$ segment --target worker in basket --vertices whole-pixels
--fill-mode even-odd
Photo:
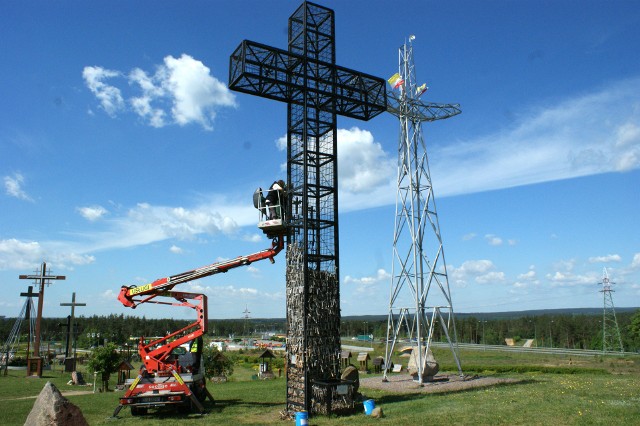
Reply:
[[[269,219],[282,219],[285,206],[285,190],[286,186],[284,180],[278,180],[273,183],[270,188],[265,199],[265,203],[269,213]]]

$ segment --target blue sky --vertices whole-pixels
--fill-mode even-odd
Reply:
[[[142,284],[214,262],[266,249],[270,242],[254,227],[258,217],[251,203],[252,190],[285,176],[282,139],[286,131],[286,105],[227,90],[229,55],[244,38],[286,49],[287,20],[299,1],[259,1],[235,2],[102,1],[6,2],[0,17],[2,99],[0,103],[0,175],[2,179],[0,235],[0,315],[17,316],[24,301],[17,295],[30,283],[17,279],[47,261],[54,273],[68,277],[46,288],[44,316],[66,316],[72,291],[88,307],[76,309],[78,315],[132,314],[150,317],[192,317],[187,310],[143,306],[132,312],[115,300],[121,285]],[[337,64],[386,78],[397,72],[398,47],[413,33],[417,77],[430,85],[423,101],[462,104],[462,115],[424,126],[455,312],[477,312],[603,306],[599,284],[605,266],[614,285],[615,306],[640,306],[640,234],[638,185],[640,178],[640,9],[635,1],[457,1],[451,2],[409,1],[391,9],[388,1],[321,1],[336,12]],[[343,315],[384,314],[388,311],[394,215],[398,121],[386,113],[367,123],[339,117],[341,299]],[[240,318],[246,306],[253,317],[285,317],[284,253],[274,265],[264,262],[179,287],[183,290],[208,293],[210,318]]]

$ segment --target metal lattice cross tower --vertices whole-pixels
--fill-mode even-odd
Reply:
[[[618,325],[613,302],[612,295],[614,291],[611,287],[611,285],[616,283],[610,281],[606,268],[604,268],[603,271],[602,285],[603,301],[602,340],[603,348],[602,346],[603,353],[610,352],[623,352],[624,350]]]
[[[305,1],[289,18],[288,33],[288,51],[246,40],[231,54],[229,84],[230,89],[287,103],[287,186],[289,229],[287,260],[287,350],[287,411],[312,411],[311,385],[313,381],[337,377],[339,372],[340,326],[339,288],[337,133],[336,115],[368,120],[384,112],[387,107],[385,80],[336,65],[335,56],[335,26],[333,10]]]
[[[398,117],[400,124],[395,227],[393,245],[392,283],[390,293],[384,377],[386,381],[393,351],[400,335],[404,332],[415,344],[413,359],[417,370],[416,379],[421,383],[429,376],[427,359],[435,324],[439,322],[443,332],[447,339],[459,371],[462,375],[457,349],[457,339],[443,246],[428,162],[427,152],[422,133],[422,123],[448,118],[461,113],[458,104],[444,104],[424,103],[418,98],[421,93],[416,82],[411,35],[409,45],[405,43],[399,50],[399,69],[397,83],[399,94],[392,92],[389,97],[389,112]]]

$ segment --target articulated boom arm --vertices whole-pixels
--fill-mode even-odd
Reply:
[[[180,292],[174,291],[166,291],[160,296],[172,297],[179,302],[162,302],[156,301],[150,302],[193,308],[197,313],[197,317],[196,321],[175,332],[166,335],[159,339],[148,342],[146,342],[142,336],[139,345],[139,351],[142,359],[148,372],[167,371],[174,369],[178,366],[176,361],[169,358],[173,350],[183,344],[194,340],[201,336],[207,332],[207,296],[202,294]],[[187,300],[192,300],[197,301],[197,304],[192,303]]]
[[[172,289],[175,285],[227,271],[236,267],[245,266],[257,261],[268,259],[273,263],[275,257],[282,249],[284,245],[284,236],[278,236],[272,240],[272,247],[246,256],[242,256],[229,260],[218,262],[189,271],[168,277],[159,279],[151,283],[140,286],[122,286],[117,299],[126,307],[136,308],[139,304],[149,302],[156,297]],[[140,299],[134,299],[135,296],[144,297]]]
[[[276,255],[282,250],[284,243],[284,236],[280,235],[273,239],[271,248],[248,255],[216,263],[179,274],[157,280],[151,283],[140,286],[122,286],[118,299],[124,306],[135,308],[142,303],[151,303],[187,307],[195,310],[197,315],[196,321],[177,331],[171,333],[159,339],[148,342],[142,336],[139,343],[139,351],[147,372],[167,372],[174,371],[179,368],[178,361],[171,358],[172,351],[183,344],[194,340],[206,333],[207,329],[207,296],[202,294],[171,291],[175,285],[227,271],[236,267],[245,266],[257,261],[268,259],[273,263]],[[173,298],[175,301],[154,300],[157,296]]]

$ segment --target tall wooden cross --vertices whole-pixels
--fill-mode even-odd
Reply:
[[[42,360],[39,355],[40,351],[40,332],[43,306],[44,292],[44,286],[51,284],[49,280],[65,280],[67,276],[57,275],[47,275],[47,271],[46,262],[42,262],[40,271],[36,271],[39,275],[19,275],[19,279],[27,279],[34,280],[38,286],[39,284],[38,305],[33,353],[34,351],[34,357],[32,358],[36,364],[35,375],[41,378],[42,374]],[[32,375],[33,371],[28,362],[27,374]]]
[[[65,353],[67,357],[69,353],[69,346],[73,340],[71,347],[75,348],[75,341],[76,337],[74,332],[74,314],[76,306],[86,306],[86,303],[76,302],[76,294],[74,291],[72,294],[72,299],[71,303],[60,303],[60,306],[71,306],[71,314],[68,320],[67,329],[67,340]],[[71,371],[75,371],[75,351],[74,354],[74,360],[72,364],[74,364],[68,367]]]
[[[337,114],[366,121],[387,110],[385,80],[335,64],[335,23],[333,10],[305,1],[289,18],[288,35],[288,51],[244,40],[230,57],[229,85],[230,89],[287,103],[287,207],[288,229],[287,270],[287,412],[312,411],[312,384],[339,377],[340,326],[338,220]],[[318,393],[333,393],[330,389],[317,389]]]

